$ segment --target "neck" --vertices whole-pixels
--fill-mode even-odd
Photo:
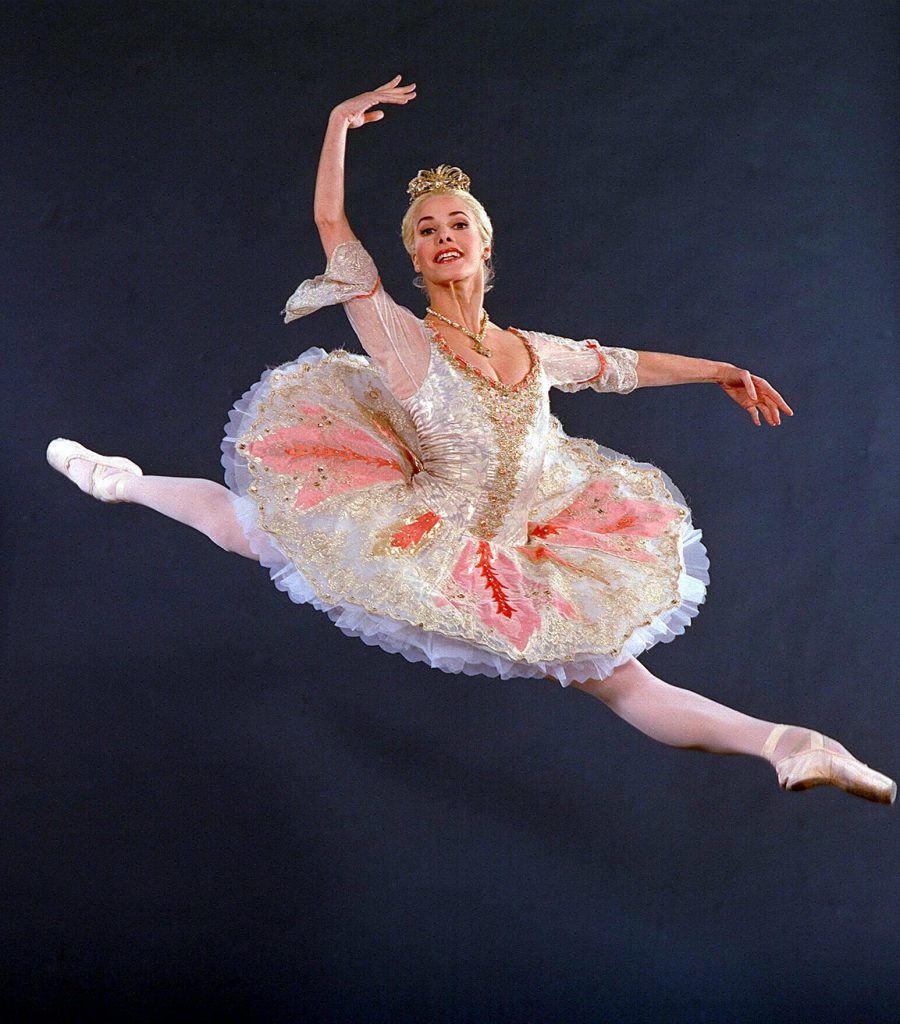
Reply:
[[[479,330],[483,313],[484,290],[481,281],[470,279],[441,285],[430,284],[429,293],[429,305],[435,310],[475,332]]]

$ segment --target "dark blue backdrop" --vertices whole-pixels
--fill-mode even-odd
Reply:
[[[895,136],[897,4],[886,2],[423,3],[399,7],[358,3],[4,3],[2,8],[5,402],[5,677],[0,794],[0,1004],[8,1019],[104,1020],[223,1019],[321,1022],[896,1021],[900,1016],[896,976],[898,813],[829,791],[784,795],[763,762],[672,751],[636,734],[589,697],[547,683],[446,676],[344,638],[324,616],[278,595],[261,569],[144,508],[92,503],[42,462],[46,441],[59,434],[136,460],[148,472],[220,478],[219,442],[228,407],[265,369],[312,345],[358,347],[339,309],[284,327],[277,313],[297,283],[323,267],[310,209],[318,151],[330,106],[399,73],[419,84],[419,99],[350,137],[348,211],[395,297],[422,312],[398,235],[408,178],[439,161],[462,165],[495,221],[497,282],[487,305],[495,321],[617,344],[728,360],[769,378],[797,412],[778,429],[758,428],[714,386],[644,389],[629,396],[563,395],[553,401],[568,430],[664,467],[688,497],[712,560],[710,597],[688,634],[642,659],[658,675],[770,720],[803,722],[836,735],[867,761],[896,776],[897,337]]]

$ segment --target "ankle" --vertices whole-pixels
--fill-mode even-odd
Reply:
[[[122,471],[111,476],[108,486],[115,491],[117,500],[127,502],[134,502],[138,500],[137,495],[139,489],[145,477],[133,474],[126,471]]]
[[[803,727],[790,725],[786,727],[772,751],[769,761],[773,766],[786,757],[798,752],[810,745],[811,730]]]
[[[790,725],[781,727],[782,731],[772,749],[766,752],[765,747],[760,755],[775,767],[780,761],[795,754],[801,753],[811,748],[813,730],[803,727]],[[824,748],[827,752],[853,757],[845,747],[837,741],[827,736],[823,736]]]

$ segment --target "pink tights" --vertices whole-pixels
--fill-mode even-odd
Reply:
[[[258,560],[233,512],[229,489],[213,481],[204,479],[123,474],[124,481],[123,496],[128,502],[144,505],[202,532],[224,550]]]
[[[765,742],[775,723],[754,718],[688,690],[674,686],[656,677],[636,659],[632,658],[618,667],[604,680],[589,680],[571,685],[600,700],[621,718],[651,738],[671,746],[723,754],[760,755]],[[775,749],[774,762],[804,742],[809,730],[793,727],[785,732]],[[838,749],[839,745],[829,740],[829,748]]]
[[[600,700],[621,718],[655,740],[672,746],[726,754],[759,755],[774,723],[753,718],[693,692],[673,686],[656,677],[633,657],[605,679],[571,684]],[[204,533],[221,548],[257,560],[235,516],[228,490],[220,484],[203,479],[126,475],[123,496],[127,501],[147,506]],[[771,759],[773,763],[805,742],[808,732],[805,728],[792,727],[782,736]],[[829,739],[829,748],[844,751],[843,747]]]

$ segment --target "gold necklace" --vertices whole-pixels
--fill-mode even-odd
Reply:
[[[477,334],[470,331],[464,326],[445,316],[429,306],[427,309],[427,313],[459,330],[473,341],[472,347],[474,351],[488,358],[492,357],[492,351],[484,346],[483,342],[486,334],[488,319],[487,313],[483,309],[480,329]]]

